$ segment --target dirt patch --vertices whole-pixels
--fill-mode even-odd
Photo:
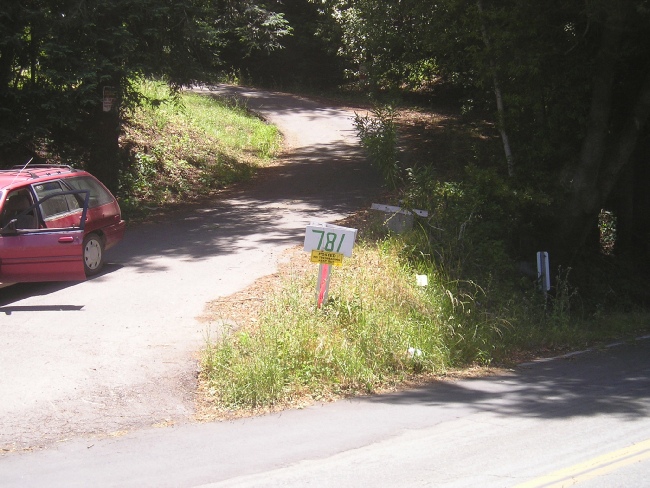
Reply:
[[[281,259],[279,268],[277,272],[259,279],[247,288],[230,296],[222,297],[210,302],[206,306],[204,314],[197,318],[203,323],[216,322],[227,322],[234,329],[252,328],[256,323],[265,303],[273,293],[287,278],[290,274],[296,272],[307,273],[309,269],[313,269],[313,264],[309,262],[301,247],[295,246],[284,251]]]

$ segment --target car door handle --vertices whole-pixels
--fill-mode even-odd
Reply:
[[[74,241],[74,237],[70,236],[63,236],[65,237],[60,237],[58,240],[59,243],[73,243]]]

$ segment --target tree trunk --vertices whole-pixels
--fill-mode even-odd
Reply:
[[[514,162],[508,135],[505,126],[505,112],[502,94],[499,81],[496,64],[492,55],[488,52],[490,68],[492,72],[493,84],[496,99],[498,119],[498,127],[501,136],[505,154],[508,174],[511,178],[515,175]],[[483,17],[483,11],[482,0],[477,0],[477,5],[481,18],[481,29],[483,40],[488,51],[490,50],[490,42]]]
[[[606,166],[602,172],[599,181],[599,192],[602,199],[607,198],[616,183],[618,175],[622,168],[629,163],[633,152],[636,147],[641,132],[647,124],[650,114],[650,72],[649,70],[642,86],[635,106],[630,110],[631,114],[622,130],[611,156],[606,161]]]
[[[582,145],[579,163],[572,176],[569,198],[561,215],[554,247],[555,261],[559,264],[569,264],[586,241],[589,234],[594,231],[598,221],[598,215],[606,197],[603,193],[599,192],[599,176],[604,159],[607,145],[612,104],[617,52],[621,41],[623,17],[617,8],[612,8],[607,22],[606,22],[595,72],[591,106],[586,129],[586,135]]]
[[[650,71],[640,92],[638,100],[622,134],[612,157],[608,162],[607,168],[602,173],[599,191],[605,198],[611,195],[614,189],[617,204],[617,215],[618,219],[616,249],[617,254],[630,256],[634,254],[633,240],[635,223],[634,194],[635,187],[634,183],[635,169],[630,162],[641,132],[646,125],[650,115]],[[618,186],[613,187],[616,181]]]
[[[634,217],[632,233],[632,256],[634,260],[641,268],[641,273],[645,272],[647,276],[650,271],[650,193],[648,190],[647,185],[650,180],[650,140],[650,131],[646,131],[644,138],[637,143],[637,149],[634,155],[634,176],[633,180],[634,198],[633,202],[634,208]]]
[[[93,120],[89,124],[92,131],[88,165],[88,169],[113,192],[117,191],[119,183],[120,157],[119,150],[120,121],[118,105],[118,100],[116,100],[110,110],[104,112],[102,104],[95,110],[91,116]],[[99,90],[103,90],[102,86]]]
[[[614,251],[617,256],[632,255],[632,243],[634,219],[634,169],[632,165],[627,165],[618,177],[617,184],[610,196],[611,207],[616,217],[616,239],[614,245]]]

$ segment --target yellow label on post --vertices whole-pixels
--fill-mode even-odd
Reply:
[[[315,263],[332,265],[337,266],[341,266],[342,264],[344,255],[341,253],[332,252],[316,250],[311,250],[311,262]]]

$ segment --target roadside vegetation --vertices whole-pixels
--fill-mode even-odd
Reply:
[[[258,167],[269,164],[281,149],[281,135],[277,129],[253,114],[239,100],[219,98],[188,92],[171,94],[166,84],[152,81],[142,81],[138,90],[143,101],[131,114],[127,121],[121,141],[128,163],[120,175],[118,193],[123,211],[130,219],[144,216],[151,209],[182,203],[188,203],[207,196],[232,183],[250,178]]]
[[[383,224],[389,216],[369,215],[343,224],[360,228],[360,239],[351,258],[333,272],[329,300],[318,310],[314,298],[316,267],[289,273],[281,284],[272,287],[255,321],[235,325],[220,337],[209,339],[202,357],[202,389],[217,416],[239,411],[261,411],[349,395],[372,393],[478,368],[508,366],[522,360],[565,352],[636,336],[648,329],[648,314],[620,291],[629,281],[598,283],[584,290],[575,286],[571,269],[562,269],[552,277],[552,290],[543,294],[532,262],[516,262],[508,246],[512,233],[528,206],[546,206],[547,195],[514,187],[487,163],[495,140],[491,125],[448,115],[385,106],[356,115],[355,125],[370,159],[385,178],[391,203],[429,211],[428,218],[417,218],[412,231],[398,235],[388,232]],[[414,124],[437,124],[437,134],[426,142],[415,137]],[[603,253],[607,252],[608,224],[603,222]],[[417,286],[415,275],[427,275],[428,286]],[[220,316],[218,306],[211,317],[232,322],[232,317]]]
[[[477,283],[455,279],[425,256],[415,257],[412,240],[420,233],[411,235],[364,239],[355,249],[353,256],[333,271],[329,301],[320,309],[316,309],[314,296],[316,264],[305,272],[293,271],[265,299],[261,312],[247,327],[235,326],[221,337],[209,340],[202,356],[202,389],[215,415],[272,410],[353,395],[375,393],[451,375],[476,374],[488,367],[509,366],[519,361],[566,352],[621,338],[632,337],[648,325],[647,315],[637,314],[602,316],[585,316],[572,310],[578,298],[565,282],[558,294],[546,301],[530,282],[524,290],[507,292],[482,287]],[[430,283],[425,288],[416,284],[416,274],[427,274]]]

